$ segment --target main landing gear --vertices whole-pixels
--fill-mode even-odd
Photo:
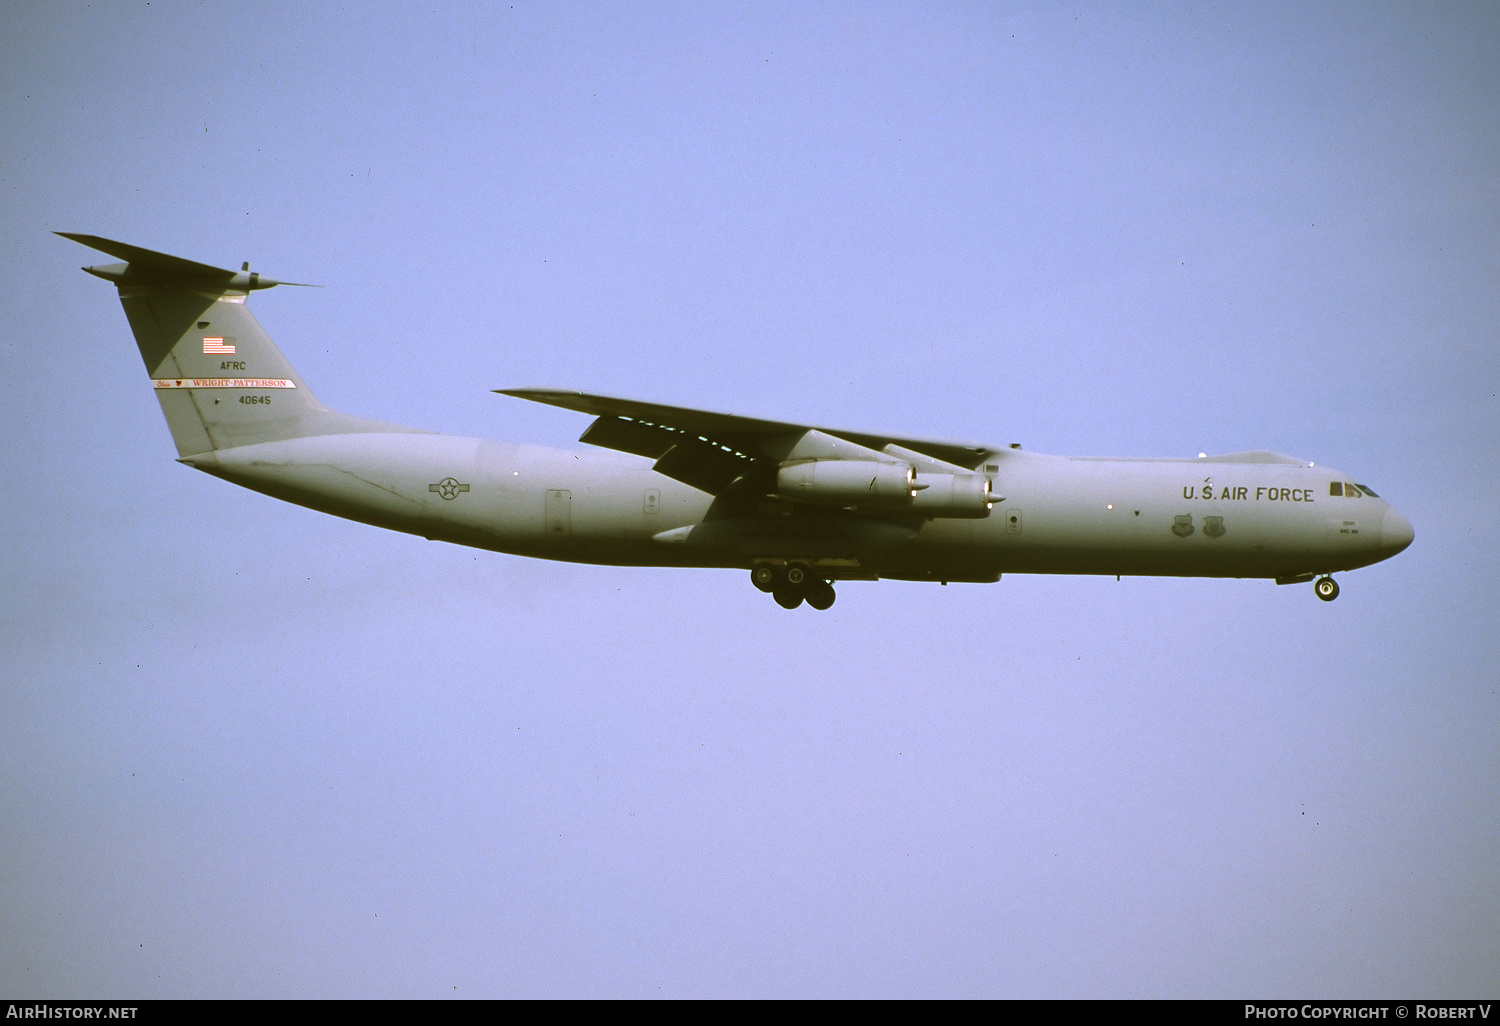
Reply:
[[[1340,588],[1331,576],[1325,576],[1316,580],[1314,584],[1314,591],[1318,598],[1324,601],[1332,601],[1338,597]]]
[[[794,564],[786,567],[770,564],[759,564],[751,569],[752,583],[760,590],[771,594],[777,603],[787,609],[793,609],[805,602],[814,609],[826,610],[834,604],[836,594],[830,581],[812,576],[806,567]]]

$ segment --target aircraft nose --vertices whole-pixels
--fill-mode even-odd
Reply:
[[[1414,531],[1410,522],[1392,506],[1385,511],[1381,524],[1381,544],[1388,556],[1393,556],[1408,547],[1414,539]]]

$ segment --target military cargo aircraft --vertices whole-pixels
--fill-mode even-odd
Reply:
[[[599,564],[743,569],[783,607],[830,608],[836,581],[890,579],[947,582],[997,582],[1004,573],[1263,578],[1282,584],[1313,582],[1316,596],[1330,602],[1340,591],[1331,574],[1388,559],[1413,542],[1413,527],[1397,510],[1345,473],[1265,450],[1189,458],[1105,458],[1040,455],[1019,448],[924,440],[773,421],[566,391],[507,389],[500,393],[580,412],[594,418],[579,439],[595,449],[579,451],[440,434],[334,412],[319,402],[245,306],[249,293],[283,284],[242,267],[238,273],[93,236],[57,233],[124,262],[82,268],[115,284],[182,463],[256,491],[348,519],[442,541],[532,557]]]

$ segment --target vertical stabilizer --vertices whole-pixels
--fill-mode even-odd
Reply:
[[[91,236],[57,233],[93,248],[125,259],[124,263],[83,268],[115,285],[180,456],[305,436],[378,431],[412,430],[332,412],[317,400],[245,305],[250,292],[284,284],[247,271],[234,272]]]
[[[215,294],[165,287],[120,285],[119,294],[180,456],[321,432],[303,430],[303,422],[325,411],[245,306],[245,294]]]

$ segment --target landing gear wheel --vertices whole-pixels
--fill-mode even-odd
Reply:
[[[819,610],[826,610],[832,606],[836,598],[836,593],[830,582],[824,581],[818,581],[810,584],[806,590],[806,601],[813,608]]]
[[[807,581],[807,573],[806,568],[794,565],[787,568],[785,575],[786,582],[795,587],[800,587]]]
[[[774,590],[778,582],[780,575],[779,569],[771,564],[761,564],[752,568],[751,572],[752,582],[757,589],[769,593]]]
[[[1332,601],[1339,596],[1339,587],[1332,577],[1321,577],[1314,583],[1314,591],[1318,598],[1324,601]]]
[[[800,589],[783,586],[778,588],[772,593],[777,604],[787,609],[795,609],[803,602],[804,596]]]

